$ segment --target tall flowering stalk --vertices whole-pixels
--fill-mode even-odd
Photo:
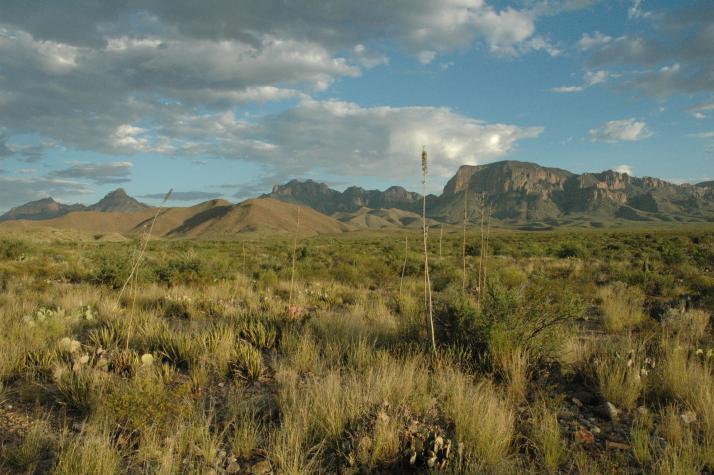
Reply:
[[[428,312],[431,339],[433,352],[436,354],[436,348],[433,315],[433,310],[431,286],[430,282],[428,256],[428,231],[426,219],[426,181],[428,170],[427,151],[423,148],[421,156],[423,195],[423,211],[422,215],[423,221],[424,263],[424,283],[425,287],[424,292],[425,306]]]

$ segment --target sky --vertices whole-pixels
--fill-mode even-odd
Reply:
[[[399,185],[418,191],[421,187],[420,150],[425,146],[429,154],[428,190],[437,193],[462,164],[483,164],[501,160],[521,160],[580,172],[612,169],[636,176],[654,176],[677,182],[694,183],[714,178],[714,1],[644,0],[381,0],[203,0],[47,0],[43,1],[3,0],[0,4],[0,211],[47,196],[69,203],[93,203],[118,186],[149,204],[158,204],[168,189],[174,189],[171,205],[189,205],[217,197],[238,201],[270,191],[272,186],[294,178],[320,180],[340,190],[353,184],[371,189]]]

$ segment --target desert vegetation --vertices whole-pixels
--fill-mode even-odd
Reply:
[[[565,473],[711,473],[714,469],[714,237],[712,229],[524,232],[487,229],[488,253],[479,226],[464,229],[429,229],[427,245],[430,299],[424,297],[424,249],[419,231],[294,238],[252,236],[244,241],[147,240],[140,266],[134,266],[141,241],[99,242],[86,235],[64,240],[39,232],[2,237],[0,248],[0,471],[10,473],[105,474],[122,473]],[[433,304],[434,352],[429,301]]]

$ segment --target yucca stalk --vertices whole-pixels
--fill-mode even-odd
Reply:
[[[152,232],[159,215],[161,211],[173,192],[171,188],[164,197],[153,218],[150,225],[144,235],[139,247],[134,250],[133,257],[133,261],[130,273],[123,285],[116,300],[114,308],[118,308],[122,297],[129,284],[132,283],[133,291],[133,297],[130,310],[129,321],[127,328],[127,332],[125,348],[129,350],[130,340],[132,335],[134,315],[138,281],[138,276],[137,271],[143,259]]]
[[[484,223],[485,201],[485,194],[481,192],[480,207],[480,229],[481,241],[480,246],[479,267],[477,289],[478,294],[477,303],[477,310],[480,310],[480,306],[483,288],[482,287],[483,272],[484,256],[484,246],[485,242]]]
[[[424,290],[425,304],[428,314],[431,339],[433,352],[436,354],[436,348],[434,328],[433,317],[433,309],[431,288],[429,272],[428,255],[428,230],[426,218],[426,181],[428,170],[427,151],[423,147],[421,158],[422,174],[423,196],[423,211],[422,215],[423,227],[424,257],[424,277],[425,288]]]
[[[484,250],[484,259],[483,282],[483,287],[485,291],[487,284],[488,256],[488,252],[490,237],[491,225],[490,227],[491,219],[491,213],[492,207],[490,204],[487,208],[486,219],[486,236]]]
[[[440,227],[440,231],[439,248],[439,254],[440,260],[443,256],[442,251],[443,232],[443,222]]]
[[[400,282],[399,293],[400,300],[401,302],[403,284],[408,256],[408,235],[405,235],[405,249],[404,260],[402,269]]]
[[[163,200],[157,210],[149,227],[143,237],[143,239],[139,246],[139,251],[137,255],[135,249],[135,257],[128,277],[122,287],[120,291],[115,304],[115,308],[117,308],[127,286],[136,272],[143,259],[145,251],[148,245],[153,228],[161,211],[173,192],[171,188],[168,193],[164,196]]]
[[[297,210],[296,232],[295,232],[293,249],[292,258],[292,265],[290,286],[289,301],[289,310],[292,306],[292,303],[294,287],[294,283],[296,263],[296,254],[298,238],[300,226],[300,208],[298,205]]]
[[[468,197],[468,182],[464,194],[464,207],[463,230],[463,238],[462,253],[463,271],[462,292],[465,296],[466,290],[467,277],[466,266],[466,245],[467,229]]]

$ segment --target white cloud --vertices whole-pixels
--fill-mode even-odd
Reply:
[[[582,86],[561,86],[559,87],[555,87],[550,89],[551,92],[558,93],[574,93],[581,92],[586,88]]]
[[[588,50],[602,46],[607,44],[611,42],[613,38],[610,36],[605,35],[598,31],[596,31],[593,35],[587,34],[589,33],[584,33],[578,43],[579,48],[582,50]]]
[[[125,162],[97,163],[76,162],[68,168],[51,172],[50,176],[54,177],[67,178],[86,179],[98,184],[112,184],[129,182],[133,162]]]
[[[603,70],[599,70],[595,71],[587,71],[584,76],[583,81],[583,85],[573,86],[563,86],[551,88],[550,91],[556,93],[576,93],[581,92],[590,87],[606,82],[609,78],[614,76],[610,72]]]
[[[423,145],[427,147],[432,157],[432,171],[439,176],[453,174],[455,168],[464,163],[482,163],[503,157],[516,148],[520,140],[538,137],[543,129],[539,127],[522,127],[506,124],[492,124],[461,115],[447,108],[431,107],[364,107],[348,102],[305,99],[295,107],[275,115],[266,116],[254,122],[238,121],[231,113],[227,116],[183,116],[175,122],[164,124],[151,132],[169,142],[171,156],[214,156],[251,161],[261,164],[282,178],[301,175],[313,170],[324,170],[336,176],[369,176],[400,177],[418,174],[418,166],[412,167]],[[174,137],[193,137],[193,141],[173,141]]]
[[[707,113],[714,111],[714,101],[710,102],[700,103],[695,105],[688,108],[687,111],[697,119],[704,119],[708,117]]]
[[[647,18],[651,16],[651,13],[643,10],[642,7],[644,0],[632,0],[631,5],[628,10],[628,18],[632,19],[636,19]]]
[[[611,143],[625,141],[638,141],[646,139],[652,136],[652,132],[648,129],[645,122],[639,121],[632,118],[630,119],[616,120],[610,121],[599,127],[589,130],[589,136],[592,141],[598,141]]]
[[[620,164],[622,165],[615,166],[613,170],[619,173],[628,174],[626,175],[633,176],[633,167],[630,165],[624,164]]]
[[[706,132],[696,133],[689,134],[690,137],[702,139],[707,139],[714,138],[714,131],[710,131]]]
[[[436,58],[437,54],[435,51],[431,51],[425,50],[427,51],[423,51],[419,52],[417,56],[420,63],[425,65],[429,64]]]

